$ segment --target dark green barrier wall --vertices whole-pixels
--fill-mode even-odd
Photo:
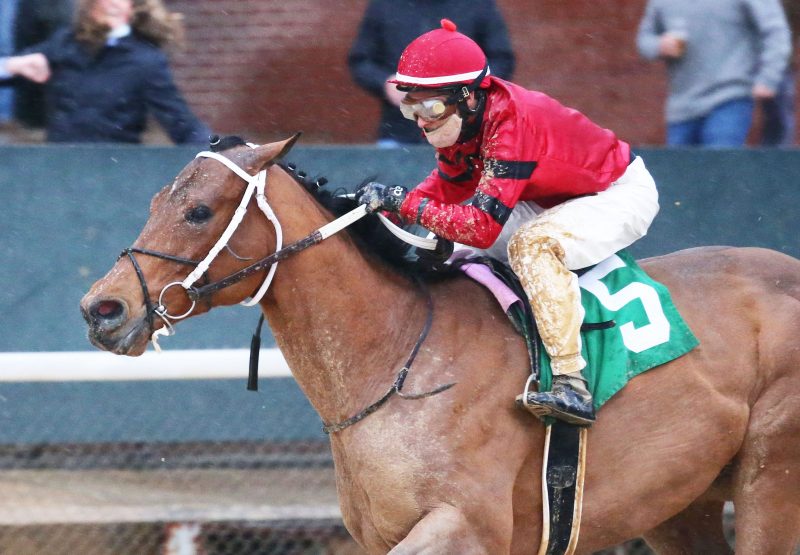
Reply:
[[[0,330],[0,351],[89,350],[78,308],[79,299],[93,281],[105,274],[120,250],[132,242],[146,218],[150,197],[173,177],[194,155],[194,149],[137,147],[5,147],[0,153],[0,205],[2,209],[0,261]],[[800,256],[797,241],[799,226],[794,209],[799,187],[800,151],[666,151],[641,151],[660,187],[662,209],[649,235],[632,249],[638,257],[707,244],[759,245]],[[370,147],[297,147],[288,157],[311,175],[325,175],[333,186],[351,187],[370,175],[392,183],[414,184],[426,175],[433,166],[433,152],[425,146],[406,150],[377,150]],[[227,308],[198,320],[184,322],[177,337],[165,340],[170,347],[195,348],[245,347],[258,314],[255,309]]]
[[[4,147],[0,152],[0,233],[3,239],[0,248],[0,351],[91,350],[77,304],[92,282],[108,271],[118,253],[133,241],[146,218],[150,197],[194,157],[195,149],[138,147]],[[291,379],[269,380],[258,394],[246,392],[240,380],[184,382],[54,383],[1,384],[0,390],[0,444],[118,441],[158,441],[242,439],[298,440],[322,438],[317,417]],[[631,250],[640,257],[706,244],[759,245],[800,256],[795,208],[800,172],[800,152],[760,151],[642,151],[660,187],[662,210],[649,235]],[[299,147],[288,157],[311,175],[326,175],[333,186],[351,187],[371,175],[391,183],[415,184],[431,170],[434,160],[429,147],[390,151],[351,147]],[[181,324],[177,336],[161,341],[166,348],[246,348],[259,311],[235,306]],[[265,336],[264,347],[274,345],[271,339]]]
[[[56,350],[82,350],[91,348],[84,338],[85,328],[78,311],[78,302],[90,285],[108,270],[121,250],[132,243],[146,219],[150,199],[163,185],[167,184],[196,153],[195,149],[132,147],[11,147],[0,150],[0,203],[4,214],[0,228],[3,240],[0,252],[0,327],[16,332],[0,334],[0,351]],[[425,176],[424,167],[432,162],[431,152],[379,152],[366,148],[298,148],[290,158],[313,175],[326,175],[335,185],[350,186],[370,175],[403,176]],[[246,347],[258,316],[258,310],[237,307],[215,312],[203,320],[182,322],[180,333],[164,342],[170,348],[211,348]]]

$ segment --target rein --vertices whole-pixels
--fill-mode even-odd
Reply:
[[[403,385],[410,369],[418,353],[432,326],[433,314],[433,302],[429,291],[423,287],[427,296],[427,314],[425,323],[410,354],[389,390],[376,401],[358,413],[340,422],[331,424],[325,424],[322,429],[324,433],[329,434],[341,431],[350,426],[357,423],[376,411],[388,401],[395,394],[405,400],[416,400],[432,396],[452,388],[456,383],[443,384],[430,391],[417,394],[407,394],[402,392]]]
[[[204,298],[216,292],[232,285],[260,271],[272,266],[281,260],[317,244],[345,228],[366,215],[366,206],[361,205],[312,233],[307,236],[294,242],[250,265],[230,275],[215,282],[197,288],[191,287],[187,289],[187,295],[194,301]]]

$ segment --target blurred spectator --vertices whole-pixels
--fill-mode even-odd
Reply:
[[[13,50],[0,54],[6,56],[44,42],[48,39],[59,29],[73,23],[75,8],[75,0],[17,0],[18,6],[14,31]],[[45,86],[34,82],[20,79],[14,83],[15,97],[14,117],[20,123],[29,128],[44,128],[46,115],[45,100]]]
[[[639,28],[637,43],[640,54],[647,59],[662,58],[666,63],[669,79],[669,92],[666,106],[667,144],[672,146],[691,145],[722,147],[744,146],[753,118],[754,102],[774,97],[786,67],[791,49],[789,28],[779,0],[649,0]]]
[[[348,63],[351,74],[356,83],[372,95],[380,99],[382,112],[378,132],[378,145],[387,147],[424,142],[423,135],[413,122],[403,118],[398,106],[404,94],[387,81],[393,77],[402,51],[412,40],[427,30],[439,27],[441,18],[447,18],[456,23],[460,31],[478,43],[486,54],[492,75],[509,80],[514,71],[515,58],[504,20],[494,0],[370,0],[348,58]]]
[[[796,52],[800,47],[800,0],[783,0],[784,6],[795,46],[795,52],[792,57],[774,98],[765,100],[762,104],[763,124],[760,145],[765,146],[791,146],[795,144],[796,122],[796,112],[795,108],[796,96]]]
[[[3,0],[0,4],[0,56],[7,56],[11,54],[15,51],[13,41],[17,7],[17,0]],[[13,111],[14,91],[10,84],[6,86],[0,86],[0,127],[5,127],[13,118]]]
[[[166,56],[160,48],[172,42],[181,34],[180,16],[167,11],[160,0],[79,0],[76,22],[73,28],[60,29],[44,42],[29,49],[23,54],[0,60],[0,68],[4,68],[8,76],[20,76],[39,83],[46,83],[47,139],[53,142],[140,142],[150,110],[175,143],[206,143],[210,131],[190,110],[174,84]]]

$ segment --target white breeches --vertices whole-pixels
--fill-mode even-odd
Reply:
[[[558,206],[544,210],[533,202],[518,203],[495,244],[484,252],[496,258],[507,261],[518,276],[529,298],[544,346],[550,356],[554,375],[579,372],[586,364],[581,355],[580,327],[584,316],[577,277],[572,271],[597,264],[645,235],[658,210],[658,195],[654,180],[638,156],[622,176],[603,192],[570,200]]]
[[[538,234],[545,235],[558,241],[565,253],[565,264],[569,270],[582,269],[598,263],[643,237],[659,210],[657,189],[654,181],[641,158],[637,157],[629,166],[624,174],[607,189],[594,195],[576,198],[549,209],[543,209],[532,201],[522,201],[516,205],[496,242],[483,253],[508,263],[507,247],[512,236],[524,223],[535,222]]]

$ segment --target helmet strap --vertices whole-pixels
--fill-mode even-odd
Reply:
[[[451,99],[455,102],[461,103],[465,101],[473,91],[477,90],[488,72],[489,68],[488,62],[486,62],[482,71],[469,85],[465,85],[456,90],[451,96]]]
[[[477,90],[476,93],[477,106],[472,110],[465,101],[457,103],[457,109],[463,120],[462,132],[457,142],[463,143],[469,141],[479,133],[483,119],[483,115],[486,103],[486,95],[485,91]]]

